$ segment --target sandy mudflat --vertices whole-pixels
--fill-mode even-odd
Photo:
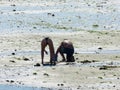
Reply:
[[[38,87],[38,89],[34,88],[30,89],[38,90],[39,88],[43,90],[119,90],[120,86],[120,72],[119,74],[120,68],[120,24],[119,19],[120,17],[119,0],[73,0],[75,1],[67,0],[0,0],[0,19],[1,17],[0,24],[0,85],[0,90],[3,90],[4,85],[13,85],[12,90],[16,89],[16,86],[26,87]],[[55,49],[55,51],[63,39],[69,39],[73,42],[75,49],[74,57],[76,61],[73,63],[69,63],[63,62],[59,63],[55,66],[48,66],[50,65],[42,66],[41,63],[41,48],[40,44],[42,39],[47,36],[48,36],[53,40]],[[45,62],[49,62],[49,55],[45,55]],[[22,88],[17,90],[28,90],[28,88]],[[62,60],[59,54],[58,61],[59,62]],[[34,66],[39,62],[40,66]],[[5,90],[11,89],[9,87],[4,89]],[[49,51],[47,46],[47,51]]]
[[[80,89],[81,90],[115,90],[119,89],[119,85],[120,83],[119,79],[120,75],[119,71],[120,63],[120,53],[114,53],[120,50],[119,43],[120,45],[120,37],[119,39],[120,32],[118,31],[80,31],[78,32],[77,32],[61,34],[52,33],[48,34],[37,34],[28,33],[0,35],[0,61],[1,59],[0,68],[0,83],[3,84],[21,85],[24,86],[44,87],[55,88],[63,88],[69,90],[68,88],[70,88],[74,90]],[[44,36],[47,36],[51,37],[54,42],[55,50],[57,47],[64,38],[68,38],[69,39],[73,42],[75,49],[75,53],[74,55],[76,59],[76,63],[70,63],[68,64],[64,62],[63,63],[59,63],[55,66],[42,66],[35,67],[36,63],[41,63],[40,50],[40,44],[41,40]],[[49,58],[49,55],[45,55],[45,62],[48,62]],[[59,61],[61,61],[61,57],[59,55]],[[97,49],[102,48],[102,51]],[[104,52],[106,50],[109,52]],[[114,50],[114,52],[110,51]]]

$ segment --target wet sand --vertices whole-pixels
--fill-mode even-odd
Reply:
[[[64,90],[78,90],[76,89],[85,90],[102,90],[100,89],[107,90],[115,90],[119,89],[119,85],[120,81],[119,81],[120,53],[101,53],[102,51],[107,50],[113,50],[118,51],[120,50],[119,43],[120,45],[120,40],[119,36],[120,32],[118,31],[80,31],[78,32],[69,33],[61,34],[63,33],[59,34],[52,33],[48,34],[28,33],[10,34],[6,34],[0,35],[0,39],[1,45],[0,50],[0,61],[1,59],[0,68],[1,66],[0,71],[1,72],[0,77],[0,83],[3,84],[22,86],[35,87],[37,87],[42,88],[40,87],[52,88],[53,90],[57,88],[58,89],[62,88]],[[63,62],[59,63],[55,66],[45,65],[47,66],[42,66],[41,64],[40,47],[40,43],[42,39],[45,35],[51,37],[54,42],[55,51],[56,50],[61,41],[66,38],[70,39],[73,43],[75,48],[75,53],[74,55],[76,60],[75,63],[67,63]],[[49,62],[49,55],[45,55],[45,62]],[[61,57],[59,54],[58,61],[61,61]],[[88,51],[88,53],[79,53],[83,51]],[[93,53],[89,53],[89,50],[91,50],[95,52]],[[41,66],[35,66],[38,62]],[[48,46],[47,49],[45,50],[48,50]]]
[[[1,19],[0,24],[0,85],[0,90],[10,90],[8,89],[15,90],[26,90],[30,89],[35,90],[92,90],[119,90],[120,86],[120,72],[119,74],[120,68],[120,36],[120,26],[119,17],[120,19],[119,10],[120,4],[119,0],[75,0],[74,1],[68,0],[58,0],[60,1],[52,0],[8,0],[0,0],[0,10],[1,8],[0,15]],[[51,66],[47,64],[44,66],[41,65],[41,55],[40,57],[41,51],[41,40],[48,35],[54,42],[55,51],[63,39],[69,39],[73,42],[75,49],[74,57],[76,61],[73,63],[60,62],[61,60],[61,55],[58,56],[58,62],[56,66]],[[45,63],[49,62],[49,55],[45,55]],[[47,46],[47,51],[49,51]]]

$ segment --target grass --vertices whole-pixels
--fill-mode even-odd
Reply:
[[[103,77],[98,77],[99,79],[103,79]]]
[[[110,33],[108,32],[102,31],[90,30],[87,32],[92,33],[96,33],[100,35],[108,35]]]
[[[100,66],[99,70],[106,70],[110,69],[119,68],[119,66],[115,66],[109,65],[110,66],[105,65],[101,67]]]
[[[95,28],[99,27],[99,25],[95,24],[92,26]]]
[[[68,27],[63,25],[59,25],[53,24],[46,22],[42,21],[38,23],[34,23],[33,25],[39,26],[43,26],[47,28],[60,29],[68,30],[72,29],[72,27]]]
[[[81,31],[82,29],[78,27],[74,27],[65,25],[55,24],[44,21],[42,21],[41,18],[39,22],[31,23],[28,24],[33,25],[33,28],[36,29],[37,29],[37,26],[43,26],[45,28],[50,28],[62,30],[70,30],[77,31]]]
[[[37,72],[34,72],[33,75],[37,75]]]

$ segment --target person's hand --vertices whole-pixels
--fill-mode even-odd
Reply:
[[[58,55],[56,53],[54,56],[54,61],[58,61],[57,60]]]
[[[48,56],[48,53],[45,49],[45,52]]]

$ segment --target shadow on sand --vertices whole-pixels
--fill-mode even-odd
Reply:
[[[44,66],[55,66],[55,64],[51,64],[48,62],[47,62],[42,65]]]

